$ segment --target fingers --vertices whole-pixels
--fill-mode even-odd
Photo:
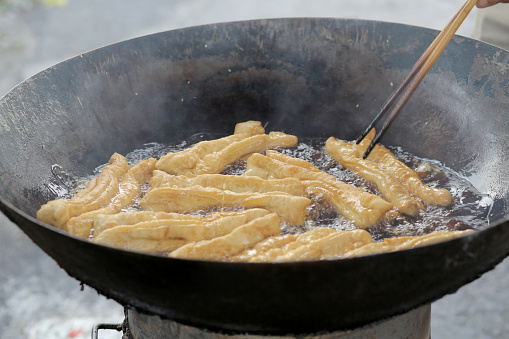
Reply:
[[[477,3],[477,7],[480,8],[484,8],[492,6],[499,3],[509,3],[509,0],[479,0]]]

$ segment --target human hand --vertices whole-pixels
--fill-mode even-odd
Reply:
[[[479,0],[476,5],[479,8],[485,8],[500,3],[509,3],[509,0]]]

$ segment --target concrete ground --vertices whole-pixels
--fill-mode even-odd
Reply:
[[[18,83],[49,66],[83,52],[134,37],[171,29],[208,23],[263,18],[290,17],[330,17],[367,19],[396,22],[438,29],[443,28],[464,1],[458,0],[405,1],[401,0],[277,0],[161,0],[127,1],[123,0],[51,1],[46,2],[61,2],[63,6],[49,7],[35,0],[0,0],[0,95],[5,94]],[[79,282],[67,276],[56,263],[35,246],[16,226],[0,214],[0,338],[44,338],[48,339],[67,338],[89,338],[93,324],[104,322],[122,322],[123,308],[115,302],[108,300],[86,286],[82,292]],[[509,282],[508,278],[509,264],[507,260],[474,282],[465,286],[453,295],[447,296],[432,304],[432,338],[509,338]],[[470,37],[474,33],[475,10],[460,28],[458,34]],[[121,338],[116,332],[101,332],[100,338]]]

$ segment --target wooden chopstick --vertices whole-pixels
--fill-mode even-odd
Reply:
[[[440,55],[477,2],[479,0],[467,0],[464,4],[447,25],[434,40],[418,60],[397,88],[391,94],[381,108],[377,115],[363,132],[356,142],[358,145],[362,140],[387,112],[392,105],[395,104],[386,119],[369,146],[363,156],[364,160],[366,158],[385,131],[409,99]],[[394,104],[399,95],[399,100]]]

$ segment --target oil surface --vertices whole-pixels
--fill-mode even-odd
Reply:
[[[434,206],[426,205],[426,209],[422,211],[415,217],[400,215],[390,221],[386,220],[381,221],[367,229],[375,241],[397,236],[422,235],[437,231],[445,231],[475,229],[480,229],[488,225],[488,217],[492,201],[488,196],[480,193],[471,185],[469,181],[437,161],[416,157],[399,148],[387,147],[398,159],[417,172],[423,183],[429,186],[448,189],[454,198],[454,204],[447,206]],[[369,192],[381,196],[376,186],[359,177],[353,172],[344,168],[325,152],[325,139],[301,139],[296,147],[285,149],[277,149],[282,153],[308,161],[320,169],[347,183],[364,189]],[[339,230],[349,230],[357,228],[353,223],[336,212],[328,203],[313,197],[307,212],[307,220],[303,226],[296,227],[282,224],[282,233],[301,233],[317,227],[329,227]],[[135,150],[125,156],[129,164],[133,165],[142,160],[153,157],[158,159],[169,152],[177,152],[185,149],[200,141],[213,139],[218,136],[196,134],[176,145],[164,145],[156,143],[146,144],[144,148]],[[72,178],[74,189],[62,191],[61,197],[66,198],[71,196],[78,190],[84,187],[91,178],[99,174],[105,164],[98,167],[91,176],[84,178]],[[229,166],[222,174],[242,175],[246,168],[246,161],[240,161]],[[139,201],[138,201],[124,210],[139,210]],[[193,214],[207,215],[215,210],[193,212]],[[142,195],[149,189],[147,184],[142,190]],[[61,170],[59,176],[64,177]]]

